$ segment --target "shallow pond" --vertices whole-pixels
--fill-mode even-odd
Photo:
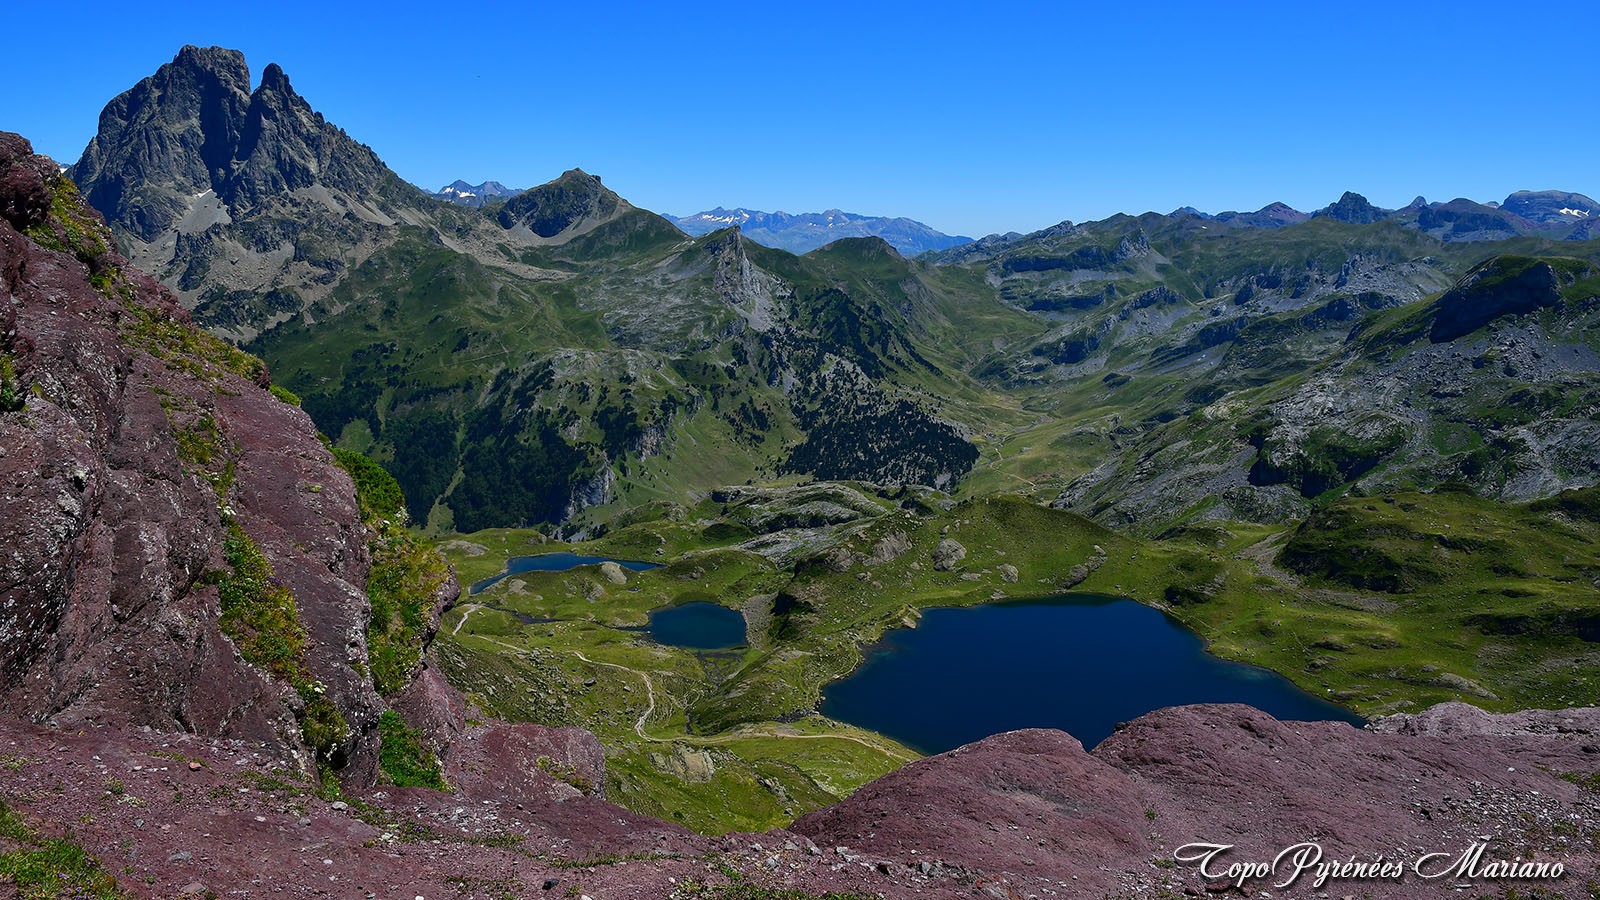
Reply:
[[[1205,651],[1201,639],[1161,612],[1128,599],[1080,595],[1068,597],[926,610],[917,628],[895,630],[867,652],[865,664],[850,676],[824,688],[823,714],[885,734],[927,754],[941,752],[993,734],[1025,727],[1050,727],[1066,731],[1091,748],[1109,735],[1117,724],[1161,707],[1198,703],[1241,702],[1288,720],[1339,720],[1361,725],[1360,717],[1297,688],[1284,677],[1264,669],[1214,657]]]
[[[536,571],[564,571],[581,565],[597,565],[604,562],[614,562],[626,569],[633,571],[644,571],[661,567],[654,563],[613,559],[602,557],[581,555],[565,552],[555,552],[537,555],[513,557],[508,561],[506,571],[474,583],[469,590],[469,594],[476,594],[505,578],[517,574]]]

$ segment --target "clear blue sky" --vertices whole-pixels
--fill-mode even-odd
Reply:
[[[0,128],[20,131],[62,162],[77,159],[106,101],[172,58],[185,42],[244,50],[254,76],[275,60],[316,109],[376,150],[403,178],[433,189],[458,177],[527,186],[582,166],[639,206],[680,215],[719,205],[799,212],[827,209],[911,216],[945,231],[978,235],[1190,204],[1205,210],[1254,209],[1275,200],[1314,210],[1352,188],[1382,206],[1402,206],[1413,198],[1500,200],[1512,190],[1558,188],[1600,195],[1600,118],[1593,113],[1592,44],[1600,28],[1600,4],[1382,3],[1059,3],[691,3],[434,4],[212,3],[203,12],[167,10],[155,4],[12,4],[6,52],[0,55]]]

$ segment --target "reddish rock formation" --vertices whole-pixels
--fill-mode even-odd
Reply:
[[[0,251],[9,326],[5,347],[27,400],[25,408],[0,415],[0,545],[7,549],[0,571],[0,632],[5,634],[0,706],[15,714],[68,727],[123,723],[280,743],[305,758],[295,718],[302,702],[286,685],[243,661],[218,628],[218,589],[205,574],[222,570],[223,508],[230,511],[293,593],[310,636],[306,664],[345,714],[354,733],[345,753],[356,781],[372,780],[371,731],[379,704],[370,684],[350,664],[364,653],[365,530],[355,510],[352,485],[319,441],[308,418],[259,387],[265,371],[238,370],[243,355],[201,340],[169,292],[124,264],[97,215],[82,205],[45,220],[31,212],[38,179],[71,206],[75,197],[50,162],[7,135]],[[211,461],[230,479],[219,493],[179,447],[184,434],[225,458]]]
[[[194,882],[219,895],[259,893],[268,885],[300,896],[539,896],[545,883],[600,899],[694,897],[685,882],[727,885],[733,876],[760,887],[891,897],[1152,897],[1225,891],[1228,878],[1204,878],[1196,866],[1171,863],[1173,850],[1192,841],[1235,845],[1211,867],[1221,873],[1233,862],[1266,861],[1290,845],[1315,840],[1330,859],[1400,860],[1405,878],[1334,881],[1316,891],[1311,871],[1285,891],[1275,887],[1288,870],[1246,881],[1251,897],[1437,897],[1469,884],[1464,895],[1584,896],[1600,869],[1600,793],[1594,786],[1600,709],[1499,716],[1451,704],[1418,716],[1383,720],[1377,733],[1334,723],[1284,723],[1241,705],[1161,710],[1134,721],[1090,754],[1061,732],[1030,730],[1001,735],[910,765],[860,790],[850,800],[800,819],[791,832],[704,838],[582,795],[536,764],[540,754],[594,741],[582,733],[542,734],[534,727],[461,731],[452,765],[455,795],[420,789],[374,789],[335,804],[318,798],[274,745],[102,728],[80,735],[0,721],[0,759],[8,764],[0,792],[32,821],[71,823],[74,834],[135,896],[170,897]],[[1513,859],[1563,864],[1558,880],[1420,879],[1408,868],[1425,853],[1444,853],[1440,870],[1480,840],[1488,843],[1483,863]]]
[[[1219,873],[1235,862],[1271,860],[1286,848],[1306,841],[1319,844],[1327,860],[1399,860],[1408,867],[1427,853],[1461,854],[1481,839],[1489,844],[1483,861],[1520,859],[1562,864],[1567,873],[1558,882],[1518,881],[1503,884],[1581,893],[1600,870],[1600,793],[1592,779],[1600,768],[1600,709],[1492,715],[1463,704],[1446,704],[1415,717],[1398,716],[1378,721],[1375,733],[1340,723],[1281,722],[1244,705],[1196,706],[1158,710],[1127,725],[1089,753],[1064,733],[1032,730],[1000,735],[911,765],[863,788],[846,801],[803,817],[792,828],[822,843],[845,844],[863,854],[913,865],[921,858],[1024,885],[1068,884],[1074,897],[1217,886],[1193,865],[1173,865],[1174,850],[1198,842],[1234,845],[1209,867]],[[1404,879],[1332,882],[1328,896],[1438,896],[1446,888],[1471,881],[1481,893],[1502,894],[1502,883],[1482,878],[1426,880],[1409,871]],[[1276,873],[1247,881],[1247,891],[1311,897],[1310,873],[1281,893],[1275,887],[1292,867],[1283,862]]]

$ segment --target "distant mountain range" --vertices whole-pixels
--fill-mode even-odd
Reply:
[[[524,192],[525,188],[511,188],[497,181],[490,180],[474,185],[459,179],[433,193],[435,198],[462,206],[481,207],[488,203],[511,198]]]
[[[698,237],[730,226],[739,226],[745,237],[767,247],[803,254],[837,240],[849,237],[881,237],[905,257],[945,249],[972,242],[970,237],[946,235],[920,222],[902,217],[869,216],[832,209],[825,212],[797,214],[718,208],[682,217],[665,216],[685,233]],[[508,200],[525,192],[526,188],[513,188],[493,180],[474,185],[459,179],[431,194],[437,199],[457,205],[478,208],[491,203]]]
[[[1191,216],[1237,227],[1274,229],[1303,223],[1319,216],[1356,225],[1392,221],[1447,242],[1501,240],[1530,234],[1569,240],[1589,240],[1600,226],[1600,203],[1581,193],[1548,190],[1515,192],[1499,203],[1483,203],[1463,198],[1431,203],[1420,196],[1404,207],[1392,210],[1375,206],[1361,194],[1346,191],[1339,200],[1317,211],[1304,212],[1277,201],[1255,211],[1227,211],[1209,214],[1188,205],[1172,212],[1173,217]],[[844,237],[880,237],[906,257],[975,243],[972,237],[944,234],[920,222],[902,217],[870,216],[833,209],[824,212],[795,214],[720,207],[686,216],[665,216],[691,237],[738,225],[746,238],[765,246],[802,255]],[[474,185],[458,180],[434,193],[435,198],[459,205],[476,207],[517,196],[525,191],[493,180]],[[1015,240],[1022,234],[990,235],[984,241]]]
[[[972,242],[973,238],[941,233],[922,223],[908,218],[869,216],[833,209],[820,213],[789,214],[782,211],[771,213],[741,208],[731,209],[717,208],[687,216],[668,218],[689,235],[698,236],[735,225],[740,227],[745,237],[765,246],[803,254],[839,239],[849,237],[880,237],[905,256],[914,256],[924,252],[942,250]]]
[[[1237,226],[1256,228],[1280,228],[1323,217],[1351,224],[1372,224],[1389,220],[1447,242],[1494,241],[1531,234],[1577,241],[1590,239],[1600,218],[1600,203],[1585,195],[1566,191],[1517,191],[1500,203],[1481,203],[1464,198],[1430,203],[1420,196],[1403,208],[1392,210],[1374,206],[1362,195],[1348,191],[1335,203],[1309,214],[1275,202],[1255,212],[1228,211],[1209,215],[1189,206],[1173,211],[1172,217],[1191,216]]]

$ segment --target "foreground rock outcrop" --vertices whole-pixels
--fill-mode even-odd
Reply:
[[[419,661],[442,610],[460,591],[449,573],[408,582],[398,530],[379,535],[358,503],[355,485],[290,394],[272,391],[264,363],[196,329],[174,295],[123,259],[99,215],[81,201],[72,183],[20,136],[0,133],[0,578],[0,714],[68,731],[142,728],[248,742],[288,761],[296,772],[360,789],[380,781],[380,718],[391,705],[417,730],[423,753],[445,752],[467,729],[460,695],[426,674]],[[598,747],[519,725],[487,743],[533,749],[598,785],[603,764]],[[422,626],[406,630],[375,619],[367,589],[375,548],[391,560],[387,578],[389,606],[410,601]]]
[[[264,389],[270,380],[261,362],[195,330],[172,295],[119,256],[98,215],[78,202],[73,185],[17,136],[6,136],[0,163],[12,199],[43,188],[53,200],[49,215],[19,214],[0,222],[0,279],[7,296],[5,333],[0,348],[20,396],[15,408],[0,415],[0,542],[5,547],[0,598],[0,710],[64,728],[128,724],[267,742],[283,747],[309,769],[313,752],[303,732],[311,696],[325,698],[343,718],[342,733],[328,736],[321,754],[356,781],[371,783],[376,769],[374,726],[382,704],[365,674],[367,539],[349,477],[336,465],[306,415]],[[224,593],[276,599],[281,627],[246,618],[235,631],[259,642],[261,653],[224,634]],[[299,652],[270,665],[267,641],[295,641]],[[245,556],[265,568],[255,576],[239,571]]]
[[[1509,896],[1584,897],[1600,870],[1599,708],[1493,716],[1458,703],[1388,719],[1363,732],[1341,723],[1283,723],[1242,705],[1163,709],[1132,722],[1090,753],[1061,731],[1031,730],[1003,734],[914,764],[869,785],[844,802],[801,818],[789,831],[705,838],[583,795],[527,760],[550,735],[510,737],[495,729],[467,728],[457,737],[469,764],[452,769],[453,795],[424,789],[376,788],[333,801],[316,796],[284,760],[256,743],[102,728],[80,734],[0,722],[0,756],[8,765],[0,795],[35,823],[65,823],[132,896],[167,897],[208,891],[220,896],[259,896],[272,890],[297,896],[474,897],[589,895],[594,898],[697,898],[763,896],[755,888],[874,897],[1149,897],[1211,894],[1287,897]],[[1318,889],[1314,866],[1282,889],[1293,865],[1247,876],[1240,892],[1235,864],[1270,862],[1287,847],[1315,843],[1328,861],[1399,861],[1399,876],[1332,879]],[[1177,849],[1195,843],[1229,845],[1206,866],[1173,861]],[[1505,878],[1494,867],[1510,863],[1562,868],[1560,878]]]
[[[1151,713],[1122,728],[1089,753],[1063,732],[1032,730],[999,735],[907,767],[863,788],[847,801],[801,818],[793,829],[817,840],[848,845],[861,854],[911,863],[931,857],[958,871],[981,871],[1072,886],[1071,896],[1103,896],[1221,885],[1194,865],[1174,864],[1174,851],[1193,842],[1233,845],[1208,867],[1213,874],[1245,861],[1270,861],[1291,845],[1314,841],[1329,860],[1400,860],[1408,868],[1404,878],[1337,881],[1326,887],[1330,896],[1438,896],[1442,889],[1470,883],[1478,893],[1499,897],[1507,885],[1581,897],[1598,870],[1600,827],[1600,709],[1492,715],[1463,704],[1444,704],[1423,714],[1383,718],[1366,731],[1340,723],[1280,722],[1252,708],[1237,705],[1170,708]],[[1409,868],[1428,853],[1458,857],[1479,842],[1488,844],[1484,859],[1560,863],[1566,872],[1559,881],[1499,881],[1483,877],[1425,879]],[[1246,881],[1248,894],[1276,890],[1293,867],[1284,862],[1275,873]],[[1280,892],[1287,896],[1312,896],[1312,872]],[[1444,857],[1423,862],[1427,874],[1446,868]]]

